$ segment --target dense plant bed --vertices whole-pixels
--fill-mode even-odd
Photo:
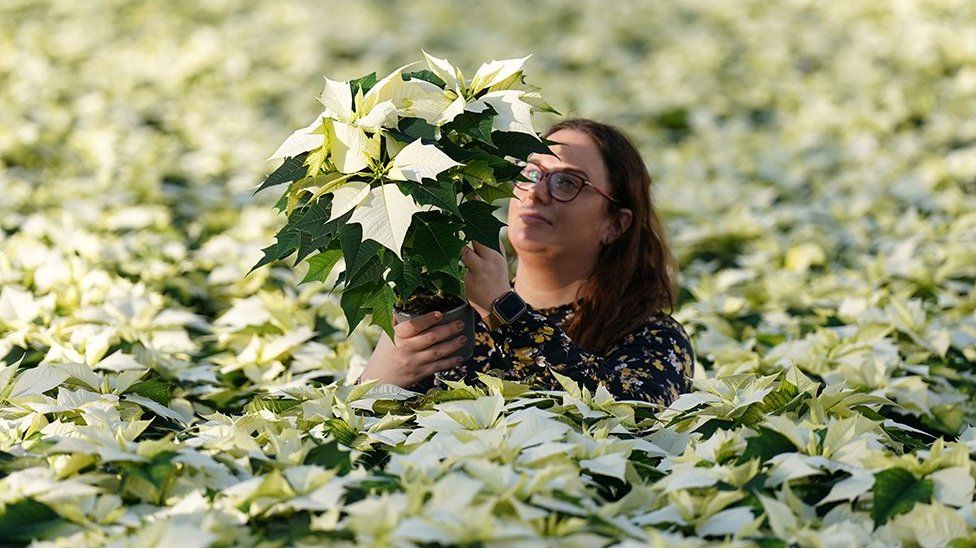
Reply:
[[[243,5],[235,12],[219,3],[51,3],[16,0],[0,4],[0,342],[0,541],[14,545],[448,545],[974,545],[976,426],[976,138],[972,47],[958,38],[976,23],[974,4],[861,2],[838,10],[835,4],[598,2],[488,3],[415,2],[401,11],[385,2],[351,2],[343,20],[302,2]],[[323,73],[349,79],[380,67],[394,68],[435,44],[459,44],[449,55],[461,66],[530,51],[547,100],[562,111],[607,119],[633,132],[646,156],[681,269],[681,298],[674,315],[688,328],[697,356],[695,390],[664,411],[575,387],[547,394],[494,379],[423,396],[381,386],[353,386],[381,332],[366,321],[350,333],[333,278],[299,284],[308,274],[279,261],[246,275],[284,224],[254,184],[272,171],[266,152],[301,124]],[[410,37],[404,42],[367,40],[380,35]]]

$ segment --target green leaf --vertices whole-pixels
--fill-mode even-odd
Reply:
[[[276,243],[272,245],[262,249],[264,256],[249,270],[247,274],[269,263],[286,258],[290,255],[298,248],[301,241],[299,233],[294,228],[286,227],[276,235]]]
[[[763,427],[757,427],[758,436],[746,438],[747,445],[745,450],[739,458],[737,463],[741,464],[757,457],[763,462],[765,462],[774,456],[779,454],[797,451],[797,447],[788,438],[776,431]]]
[[[357,432],[347,423],[343,420],[338,418],[333,418],[325,421],[324,424],[335,438],[338,443],[348,447],[352,447],[357,436]]]
[[[432,389],[427,392],[424,397],[419,398],[421,406],[459,400],[469,400],[473,398],[477,398],[477,395],[468,390],[461,388],[453,388],[451,389]]]
[[[451,129],[485,143],[494,146],[491,135],[493,118],[497,113],[490,105],[485,111],[479,112],[466,111],[456,116],[452,122],[444,127],[443,131],[450,131]]]
[[[343,255],[342,251],[338,249],[328,249],[308,259],[309,269],[308,273],[299,284],[315,280],[324,282],[327,279],[335,265]]]
[[[299,405],[300,401],[296,400],[274,399],[268,399],[256,397],[248,404],[246,409],[248,413],[255,413],[264,410],[268,410],[275,414],[280,414]]]
[[[397,294],[404,298],[410,296],[418,288],[424,286],[424,280],[421,274],[420,257],[411,255],[405,258],[402,262],[398,260],[394,262],[387,276],[387,280],[393,282],[396,290]]]
[[[300,237],[300,243],[295,260],[295,265],[314,251],[332,247],[336,237],[339,232],[352,216],[352,212],[348,212],[342,216],[327,223],[313,226],[310,232],[303,231],[299,233]]]
[[[48,506],[30,499],[25,499],[5,506],[5,510],[0,518],[0,540],[6,541],[5,546],[10,542],[17,542],[17,544],[26,544],[34,540],[50,538],[53,531],[67,522]]]
[[[369,307],[372,313],[372,324],[379,326],[388,334],[391,340],[394,340],[393,319],[394,295],[392,289],[386,284],[380,284],[376,291],[369,297],[365,305]]]
[[[362,240],[362,226],[358,224],[348,224],[341,229],[340,236],[340,243],[345,263],[344,280],[348,283],[356,279],[359,274],[367,265],[369,261],[376,258],[379,254],[382,246],[374,240]]]
[[[475,189],[474,193],[484,201],[487,203],[491,204],[500,199],[509,199],[515,197],[513,184],[508,183],[507,184],[491,185],[483,185]]]
[[[446,83],[430,70],[425,69],[419,71],[405,72],[400,75],[404,81],[411,79],[416,79],[425,81],[436,85],[442,88],[446,87]]]
[[[263,249],[264,257],[249,270],[248,274],[256,269],[273,261],[281,260],[286,258],[297,250],[299,254],[295,261],[297,263],[314,250],[329,245],[335,234],[345,223],[349,219],[348,215],[329,222],[331,207],[331,200],[322,200],[308,206],[300,208],[294,211],[286,224],[276,235],[276,243]]]
[[[368,299],[378,290],[378,284],[365,284],[350,288],[344,289],[340,298],[340,305],[344,312],[348,325],[347,335],[351,333],[359,324],[370,310],[366,304]]]
[[[327,468],[338,468],[337,474],[344,475],[352,471],[352,464],[349,451],[340,450],[338,440],[331,440],[323,444],[317,446],[310,450],[306,456],[304,462],[305,465],[318,465]]]
[[[742,424],[748,426],[753,426],[761,422],[766,417],[764,411],[765,409],[763,403],[757,402],[748,406],[741,414],[738,418],[738,421]]]
[[[739,426],[732,420],[714,418],[707,421],[693,431],[702,434],[702,440],[710,438],[718,429],[728,430],[732,430]]]
[[[270,174],[260,186],[252,195],[252,196],[264,189],[284,183],[296,181],[305,175],[304,163],[308,153],[304,153],[297,156],[286,158],[280,166]]]
[[[295,266],[309,255],[317,250],[322,250],[331,246],[335,238],[334,232],[324,232],[315,236],[307,233],[299,233],[300,242],[294,262]],[[331,229],[326,228],[327,231]]]
[[[769,414],[777,414],[791,405],[799,394],[798,388],[794,385],[786,380],[782,380],[776,390],[767,395],[763,400],[763,411]]]
[[[929,446],[928,441],[924,440],[912,433],[904,430],[893,427],[881,427],[889,436],[894,441],[905,445],[908,450],[913,452],[919,450],[926,450]]]
[[[384,280],[383,274],[386,269],[381,256],[374,256],[360,269],[356,272],[354,276],[347,278],[344,283],[346,289],[350,289],[365,285],[374,286]]]
[[[322,234],[324,227],[329,223],[329,219],[331,215],[331,199],[327,197],[295,211],[289,220],[289,224],[297,231],[311,235],[315,235]]]
[[[413,197],[418,204],[423,205],[432,205],[454,214],[460,217],[461,215],[458,206],[457,192],[453,184],[448,181],[432,180],[425,180],[423,184],[419,184],[411,182],[397,182],[404,193]]]
[[[507,156],[512,156],[519,159],[526,159],[531,153],[546,154],[552,154],[549,146],[558,144],[548,139],[538,139],[526,133],[520,132],[511,132],[497,131],[492,133],[492,137],[498,151],[497,155],[502,157]]]
[[[873,489],[873,502],[872,515],[876,528],[884,524],[894,516],[905,513],[911,510],[917,502],[930,503],[934,488],[933,483],[930,479],[919,480],[910,472],[905,469],[896,467],[876,473]]]
[[[155,379],[151,379],[138,382],[129,387],[123,394],[136,394],[148,398],[165,406],[169,404],[171,397],[171,386],[165,382]]]
[[[464,228],[465,236],[502,253],[499,237],[500,229],[506,225],[496,218],[493,213],[496,207],[487,202],[475,201],[470,201],[460,204],[461,215],[465,223]]]
[[[361,78],[352,80],[349,82],[352,96],[356,97],[357,91],[361,89],[364,95],[377,83],[376,73],[374,72]]]
[[[435,141],[436,126],[430,125],[425,119],[406,117],[400,120],[398,126],[399,131],[407,137],[406,142],[411,142],[420,139],[431,142]]]
[[[495,184],[496,182],[491,164],[485,159],[477,159],[471,161],[464,165],[461,171],[466,176],[466,180],[477,182],[478,184],[471,184],[475,188],[479,188],[485,184]]]
[[[426,220],[421,218],[416,218],[414,225],[415,231],[413,245],[414,252],[421,255],[428,270],[455,273],[459,271],[460,252],[465,242],[456,236],[457,227],[453,224]]]
[[[455,273],[440,271],[434,271],[427,274],[428,279],[432,281],[433,286],[442,293],[454,295],[461,299],[466,301],[466,296],[463,283],[463,276],[459,271]]]

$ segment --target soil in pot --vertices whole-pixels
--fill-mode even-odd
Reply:
[[[450,294],[444,295],[420,294],[415,294],[407,299],[402,308],[396,310],[410,316],[418,316],[435,311],[448,311],[466,303],[456,296]]]

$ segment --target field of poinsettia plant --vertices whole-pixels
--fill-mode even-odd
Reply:
[[[550,546],[976,546],[976,40],[976,3],[966,0],[603,2],[262,2],[242,0],[198,2],[4,0],[0,5],[0,544],[46,546],[517,545]],[[655,181],[654,194],[680,265],[680,299],[674,315],[689,330],[697,356],[695,389],[665,409],[565,383],[560,391],[544,391],[491,377],[419,395],[390,385],[355,384],[382,330],[365,322],[348,332],[334,279],[302,283],[307,265],[278,261],[249,273],[284,222],[271,193],[252,193],[278,162],[264,160],[289,134],[317,113],[314,99],[325,81],[384,73],[421,58],[421,49],[472,71],[488,60],[530,57],[525,68],[557,111],[618,124],[639,142]],[[534,121],[540,131],[559,117],[541,112]]]

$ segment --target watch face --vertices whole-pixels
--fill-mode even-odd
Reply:
[[[525,303],[518,295],[512,292],[506,294],[494,304],[499,316],[500,316],[507,321],[516,317],[525,307]]]

